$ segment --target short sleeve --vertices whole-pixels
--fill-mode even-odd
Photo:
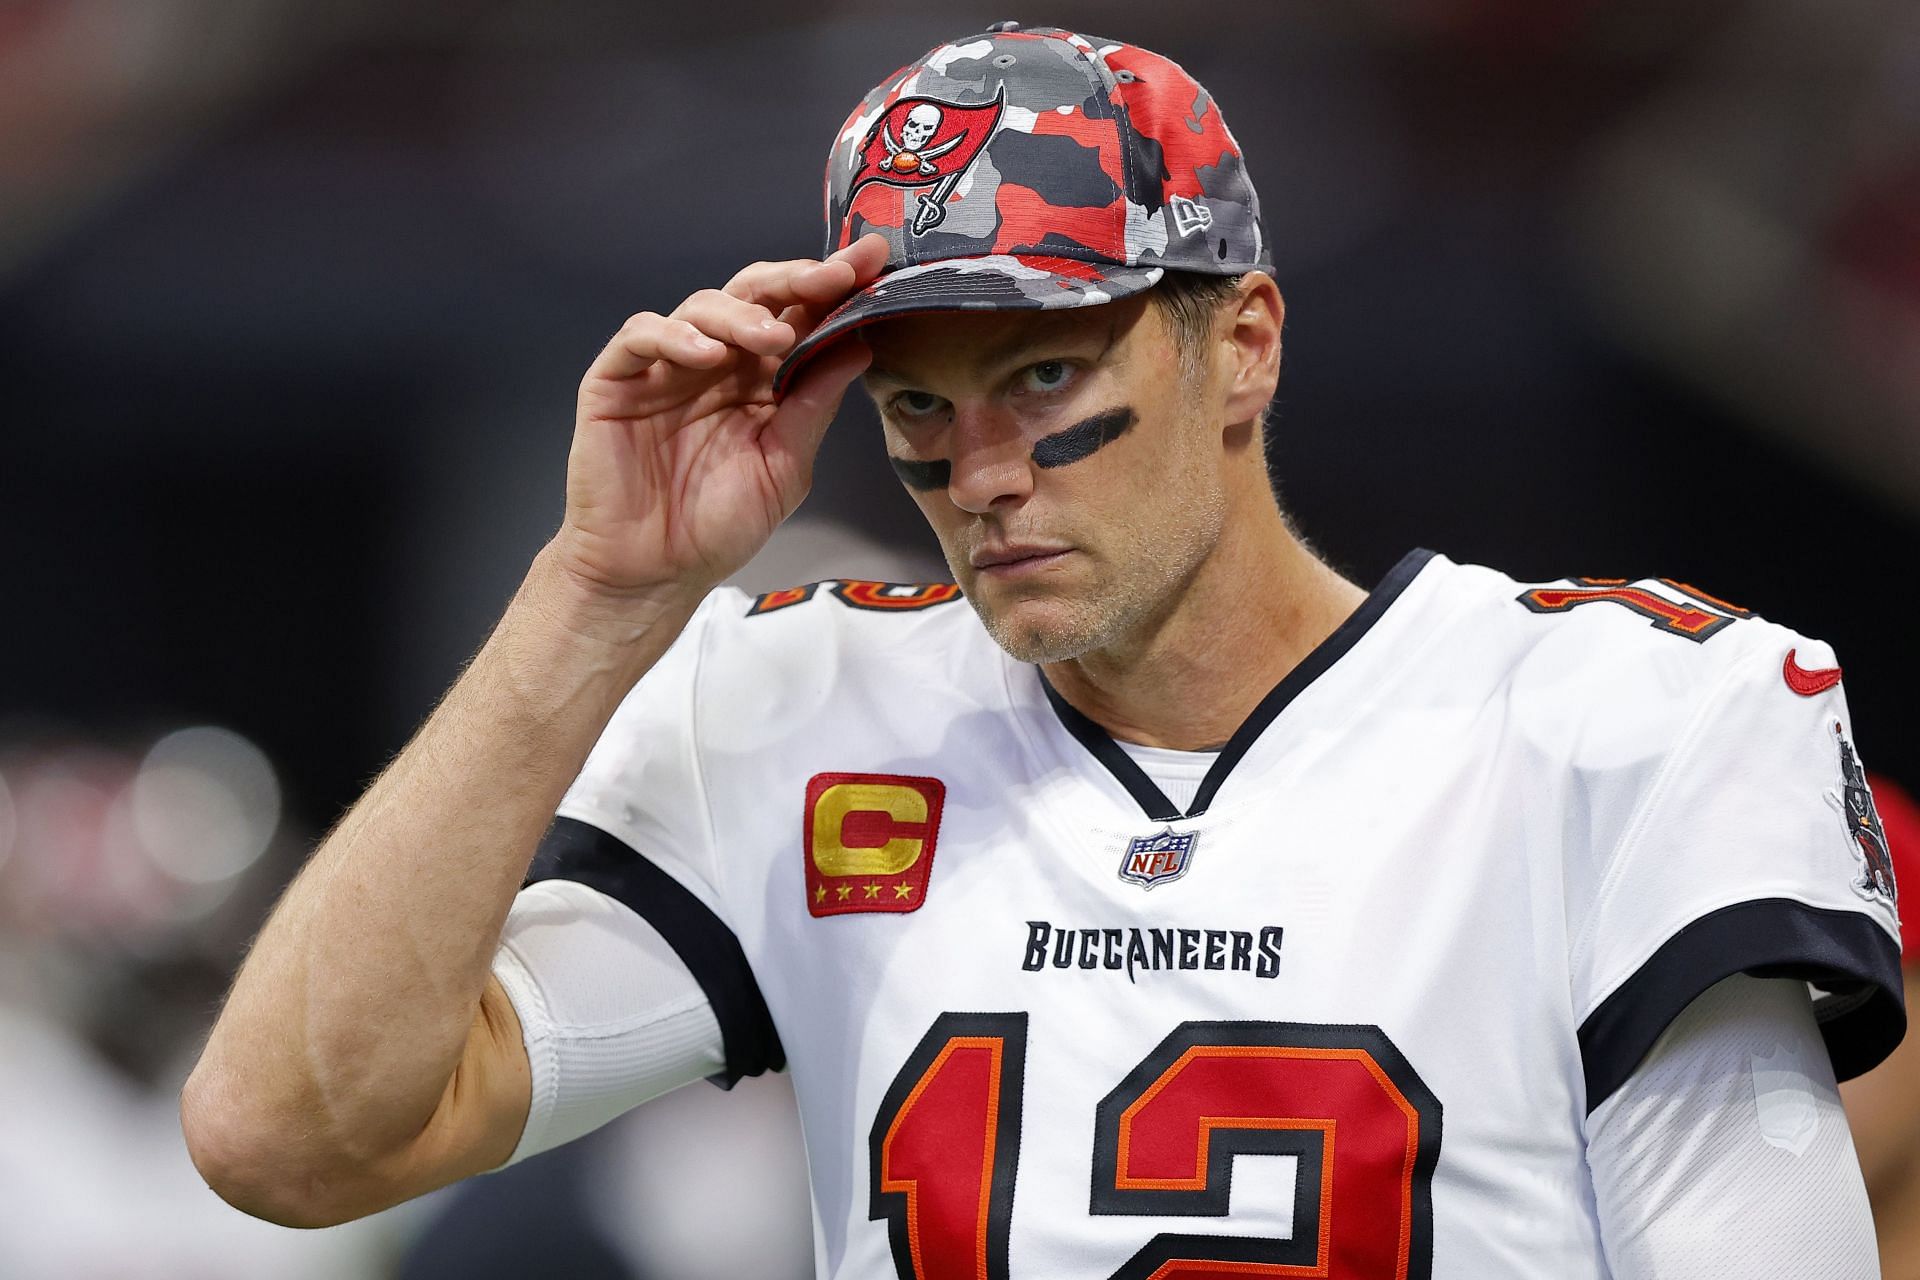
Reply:
[[[1700,694],[1676,739],[1660,756],[1618,841],[1601,856],[1591,902],[1571,904],[1570,978],[1590,1113],[1628,1077],[1670,1022],[1700,993],[1732,974],[1797,978],[1811,985],[1815,1012],[1837,1079],[1852,1078],[1877,1064],[1899,1043],[1905,1028],[1893,871],[1857,750],[1832,650],[1756,619]]]
[[[785,1056],[764,998],[729,917],[701,761],[701,665],[715,619],[731,606],[746,607],[739,593],[722,588],[709,595],[676,642],[623,701],[563,799],[530,868],[526,884],[557,879],[583,884],[626,906],[654,927],[686,964],[710,1002],[726,1043],[726,1071],[715,1081],[728,1087],[743,1076],[784,1068]]]

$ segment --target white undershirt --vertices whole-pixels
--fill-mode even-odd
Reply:
[[[1191,807],[1203,779],[1221,753],[1217,751],[1205,752],[1183,751],[1125,742],[1116,739],[1116,743],[1159,788],[1168,799],[1183,812]]]
[[[1588,1156],[1605,1251],[1615,1280],[1721,1280],[1725,1277],[1812,1277],[1869,1280],[1880,1275],[1872,1217],[1850,1130],[1804,982],[1735,974],[1696,998],[1669,1026],[1634,1074],[1587,1118]]]

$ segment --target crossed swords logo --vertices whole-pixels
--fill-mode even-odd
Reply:
[[[931,103],[919,103],[911,110],[902,124],[902,140],[897,142],[883,123],[881,139],[888,153],[887,166],[897,173],[915,173],[921,176],[934,176],[939,171],[932,162],[950,152],[966,138],[966,133],[957,134],[941,143],[926,145],[938,129],[943,117],[939,107]],[[931,192],[918,196],[918,206],[911,228],[914,235],[922,235],[945,218],[945,201],[958,183],[960,172],[943,175]]]
[[[890,112],[880,120],[876,134],[886,154],[870,161],[873,167],[865,181],[880,179],[906,186],[919,186],[926,179],[934,179],[932,187],[917,196],[917,207],[908,230],[919,236],[941,223],[946,215],[946,203],[993,128],[993,123],[982,128],[976,121],[961,125],[951,137],[939,142],[933,141],[942,128],[956,121],[956,111],[970,115],[989,108],[997,125],[1004,89],[989,103],[970,105],[917,101],[901,116]],[[957,158],[953,170],[944,172],[937,162],[971,140],[975,143]],[[869,154],[875,135],[870,133],[860,153]]]

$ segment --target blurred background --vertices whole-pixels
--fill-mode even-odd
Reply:
[[[631,311],[666,308],[752,259],[817,253],[825,143],[862,91],[930,45],[1007,17],[1123,38],[1174,56],[1216,93],[1249,158],[1290,312],[1279,416],[1287,504],[1328,558],[1364,584],[1417,544],[1528,577],[1672,575],[1836,644],[1868,765],[1895,782],[1920,780],[1920,679],[1904,614],[1920,543],[1920,7],[1907,0],[1403,0],[941,5],[710,3],[673,7],[560,0],[0,0],[0,1274],[11,1277],[807,1276],[812,1262],[803,1167],[783,1080],[682,1091],[565,1150],[360,1224],[318,1233],[285,1232],[228,1211],[198,1182],[178,1140],[174,1098],[243,945],[308,848],[398,747],[473,650],[558,518],[575,383],[604,340]],[[744,578],[763,589],[835,574],[909,580],[942,574],[935,547],[887,467],[865,404],[848,403],[801,515]]]

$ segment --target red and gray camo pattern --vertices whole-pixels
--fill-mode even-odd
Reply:
[[[776,380],[781,388],[805,360],[848,330],[887,316],[944,310],[1018,310],[1096,305],[1149,288],[1167,269],[1226,275],[1272,268],[1254,191],[1237,144],[1208,93],[1175,62],[1138,47],[1049,28],[1020,29],[1004,27],[939,46],[871,91],[837,134],[827,165],[828,253],[877,230],[892,248],[885,274],[826,318],[791,354]]]

